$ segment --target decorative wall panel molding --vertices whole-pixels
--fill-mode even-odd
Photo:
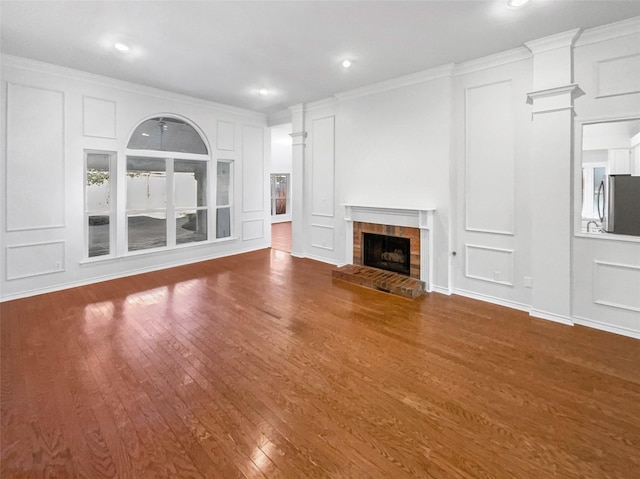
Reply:
[[[335,228],[331,226],[316,224],[311,224],[311,246],[323,249],[332,251],[334,250],[335,232]]]
[[[597,304],[631,311],[640,312],[640,266],[599,261],[594,261],[594,282],[593,301]]]
[[[312,178],[312,215],[334,217],[334,188],[335,180],[334,176],[335,166],[335,116],[327,117],[313,120],[312,125]]]
[[[116,102],[112,101],[85,96],[83,96],[83,136],[116,139]]]
[[[596,81],[597,91],[596,98],[621,95],[631,94],[640,92],[640,54],[636,54],[611,59],[603,60],[596,63]]]
[[[242,130],[242,203],[243,212],[255,212],[264,210],[264,189],[265,177],[263,155],[264,154],[263,133],[263,129],[259,127],[243,125]]]
[[[9,231],[63,227],[65,222],[64,121],[64,96],[62,92],[9,83],[7,99],[7,136],[6,193],[7,229]]]
[[[245,241],[257,239],[264,238],[264,219],[257,219],[255,220],[242,220],[242,240]]]
[[[220,150],[230,151],[234,151],[235,147],[235,125],[230,122],[219,120],[217,123],[217,149]]]
[[[54,241],[41,243],[10,246],[6,247],[6,255],[7,261],[6,268],[7,280],[13,280],[59,272],[64,271],[65,259],[65,241]]]
[[[494,83],[467,88],[465,96],[465,127],[466,141],[465,164],[465,228],[469,231],[477,231],[498,234],[512,235],[514,230],[514,184],[515,136],[511,79]]]
[[[504,285],[513,286],[514,276],[514,251],[509,249],[497,248],[478,245],[465,244],[465,275],[466,277]]]

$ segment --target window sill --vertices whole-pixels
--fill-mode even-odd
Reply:
[[[636,236],[624,235],[602,232],[578,232],[580,233],[575,233],[574,237],[580,238],[597,239],[595,240],[612,241],[634,243],[640,243],[640,236]]]
[[[131,258],[140,256],[157,255],[168,254],[166,253],[188,249],[192,249],[200,247],[205,247],[217,244],[230,242],[238,240],[240,237],[232,237],[234,236],[207,241],[195,242],[194,243],[178,245],[172,248],[158,248],[128,252],[120,256],[108,256],[83,259],[78,263],[82,266],[88,266],[96,264],[105,264],[119,262]]]

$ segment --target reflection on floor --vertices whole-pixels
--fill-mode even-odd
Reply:
[[[291,239],[292,235],[291,222],[285,222],[281,223],[276,223],[272,224],[271,235],[271,248],[289,253],[291,252]]]

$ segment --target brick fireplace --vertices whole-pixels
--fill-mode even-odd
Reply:
[[[346,204],[345,209],[345,219],[347,223],[346,234],[346,264],[363,265],[363,233],[370,233],[410,239],[410,277],[424,282],[427,292],[432,291],[433,265],[433,214],[436,209],[430,208],[380,207]]]

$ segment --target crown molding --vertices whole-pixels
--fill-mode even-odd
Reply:
[[[640,16],[613,23],[588,29],[583,32],[575,42],[575,47],[580,47],[592,44],[615,39],[636,34],[640,34]]]
[[[582,29],[575,29],[528,42],[525,43],[526,47],[534,54],[542,53],[548,51],[566,47],[571,47]]]
[[[262,113],[177,93],[126,81],[86,72],[48,63],[6,54],[0,54],[0,61],[3,68],[12,67],[39,73],[49,74],[68,79],[87,82],[96,85],[123,90],[132,93],[185,103],[195,106],[202,107],[245,117],[265,123],[268,115]]]
[[[423,71],[418,72],[393,79],[376,83],[362,87],[336,94],[335,97],[341,101],[354,99],[391,90],[409,86],[442,78],[451,77],[454,69],[454,64],[450,63],[442,66]]]
[[[325,108],[330,108],[334,107],[338,104],[338,100],[335,96],[323,99],[308,103],[305,104],[305,113],[308,112]]]
[[[529,49],[523,46],[510,50],[460,63],[455,65],[454,75],[458,76],[493,68],[512,63],[525,60],[528,60],[532,58],[532,54]]]

